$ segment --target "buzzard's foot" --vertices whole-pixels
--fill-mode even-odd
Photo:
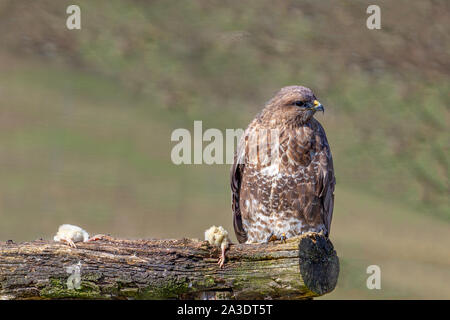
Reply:
[[[103,234],[98,234],[96,235],[95,235],[91,237],[87,240],[87,242],[96,241],[104,239],[107,236]]]
[[[219,257],[218,263],[220,268],[223,268],[224,264],[226,260],[226,249],[227,249],[226,247],[222,247],[221,254],[220,259]]]
[[[269,236],[266,241],[266,243],[274,242],[280,240],[281,242],[282,243],[286,243],[286,240],[287,238],[285,233],[282,233],[279,237],[277,236],[272,232]]]
[[[274,242],[279,239],[277,237],[273,232],[272,232],[268,237],[266,240],[266,243]]]

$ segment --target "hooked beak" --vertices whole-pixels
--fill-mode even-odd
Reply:
[[[322,111],[324,114],[324,108],[321,103],[317,100],[314,100],[313,104],[314,104],[312,108],[310,109],[317,111]]]

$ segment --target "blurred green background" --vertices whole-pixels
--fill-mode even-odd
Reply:
[[[368,1],[176,1],[0,0],[0,240],[28,241],[38,238],[51,239],[61,223],[78,224],[91,233],[109,233],[117,237],[138,238],[203,237],[204,230],[215,223],[232,231],[229,180],[229,165],[174,165],[170,159],[172,131],[177,128],[193,129],[193,120],[203,120],[203,128],[245,128],[268,99],[282,86],[298,84],[312,88],[327,110],[316,117],[325,127],[334,157],[337,182],[335,206],[331,237],[341,261],[341,273],[336,291],[322,298],[352,299],[357,298],[450,298],[449,122],[450,118],[450,1],[375,1],[381,8],[382,30],[366,29]],[[368,290],[366,268],[373,264],[380,265],[382,273],[382,290]],[[82,30],[66,29],[67,5],[80,4]]]

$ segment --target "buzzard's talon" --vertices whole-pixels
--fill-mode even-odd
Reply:
[[[277,237],[273,232],[272,232],[269,236],[266,241],[266,243],[274,242],[279,239]]]
[[[281,243],[286,243],[286,235],[287,234],[283,233],[279,237],[277,236],[272,232],[269,236],[266,241],[266,243],[274,242],[274,243],[279,240],[280,240]]]

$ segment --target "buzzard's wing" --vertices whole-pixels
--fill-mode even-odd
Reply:
[[[245,163],[246,137],[248,130],[248,128],[240,139],[234,158],[234,162],[231,171],[231,178],[232,202],[233,220],[233,224],[236,236],[240,244],[247,241],[247,234],[243,227],[242,220],[240,205],[240,191],[241,187],[242,175],[244,171]]]
[[[322,203],[323,209],[323,218],[327,231],[327,237],[330,233],[331,223],[333,213],[334,201],[335,178],[332,157],[329,145],[323,127],[318,123],[319,127],[317,132],[316,141],[319,142],[316,146],[317,150],[316,151],[319,156],[319,171],[316,193]]]

